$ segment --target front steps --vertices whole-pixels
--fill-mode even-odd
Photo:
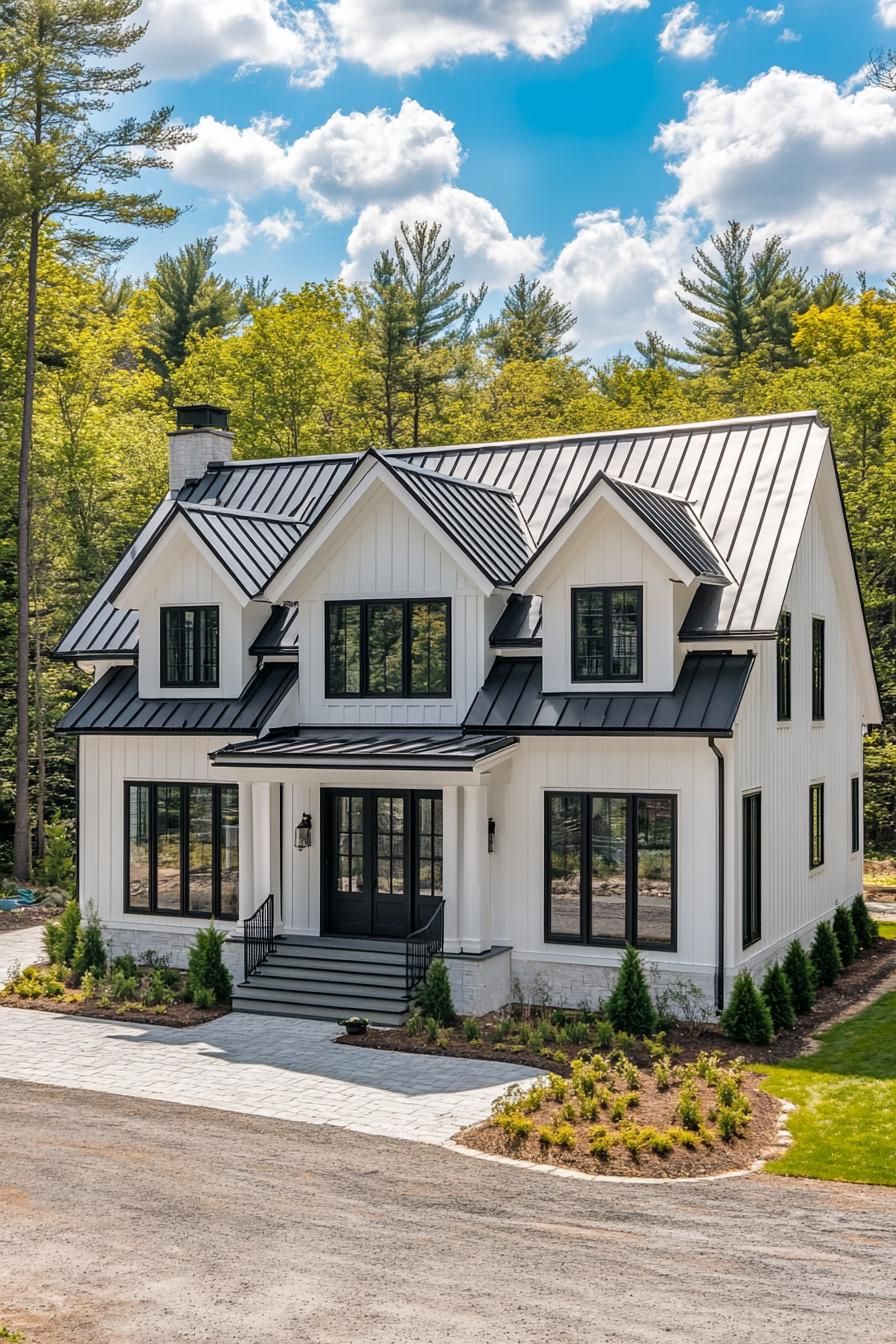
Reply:
[[[405,945],[403,941],[286,936],[278,938],[274,949],[247,980],[235,986],[231,1001],[234,1011],[300,1017],[331,1021],[353,1015],[365,1016],[374,1025],[399,1026],[405,1022],[410,1006],[405,983]]]

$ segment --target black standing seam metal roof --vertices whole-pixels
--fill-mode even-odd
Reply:
[[[234,699],[204,697],[140,698],[137,669],[121,667],[111,668],[75,702],[61,719],[56,731],[61,734],[114,734],[199,733],[207,735],[242,733],[256,734],[260,731],[284,696],[297,681],[297,670],[294,663],[271,663],[255,673],[240,696]]]
[[[652,735],[730,735],[753,663],[753,654],[688,653],[672,692],[631,691],[543,693],[541,658],[497,658],[464,721],[464,731],[513,733],[519,735],[542,733]]]
[[[490,635],[489,643],[493,647],[540,647],[542,643],[542,599],[538,596],[514,593],[510,596],[500,617]]]
[[[415,733],[377,732],[365,728],[346,732],[316,732],[312,730],[273,733],[256,741],[225,746],[212,753],[212,763],[251,764],[285,764],[297,767],[319,765],[329,760],[351,767],[361,761],[371,760],[396,766],[427,765],[434,767],[471,768],[479,761],[516,744],[515,737],[461,735],[458,730],[447,730],[440,733]]]
[[[829,433],[813,411],[788,415],[746,418],[712,423],[576,435],[556,439],[390,451],[379,454],[394,468],[408,463],[456,480],[511,490],[523,521],[537,546],[561,522],[600,472],[619,481],[690,501],[695,517],[733,577],[712,610],[713,625],[698,631],[700,639],[775,629]],[[179,501],[292,517],[312,526],[348,473],[358,466],[360,454],[328,457],[237,461],[220,465],[180,492]],[[118,574],[144,546],[174,504],[166,500],[143,530],[131,551],[61,641],[56,652],[64,658],[106,650],[106,657],[134,653],[137,620],[108,602]]]
[[[253,656],[275,655],[283,653],[295,653],[298,643],[298,632],[297,627],[298,607],[294,605],[278,605],[272,606],[270,615],[250,646],[249,653]]]

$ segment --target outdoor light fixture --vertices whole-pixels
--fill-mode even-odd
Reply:
[[[300,823],[296,826],[294,842],[295,848],[302,850],[310,847],[312,839],[312,820],[309,812],[304,812]]]
[[[488,818],[488,852],[493,853],[495,849],[496,824],[494,818]]]

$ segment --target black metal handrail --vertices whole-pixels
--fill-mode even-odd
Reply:
[[[252,916],[244,922],[244,977],[246,981],[264,959],[274,950],[275,943],[273,931],[274,919],[274,897],[272,893],[265,899]]]
[[[406,989],[409,996],[414,988],[424,977],[433,959],[442,954],[444,943],[444,901],[442,898],[433,914],[424,926],[408,934],[406,938]]]

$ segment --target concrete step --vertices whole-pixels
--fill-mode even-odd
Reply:
[[[284,935],[276,940],[277,947],[296,947],[326,950],[335,953],[347,951],[404,956],[406,942],[402,939],[353,938],[304,935]]]
[[[406,982],[404,971],[399,975],[378,972],[376,968],[348,972],[340,967],[338,973],[334,974],[334,969],[325,967],[304,967],[282,966],[278,958],[271,958],[259,966],[251,977],[252,981],[276,981],[296,988],[307,987],[318,987],[327,989],[331,986],[381,989],[386,994],[406,997]]]
[[[250,984],[235,986],[232,998],[232,1008],[236,1011],[310,1018],[332,1022],[353,1015],[364,1016],[375,1025],[398,1026],[406,1020],[408,1007],[399,1001],[375,999],[348,995],[337,997],[260,987]]]
[[[346,958],[330,958],[314,955],[303,955],[278,950],[267,957],[264,963],[297,970],[320,971],[331,975],[377,973],[402,978],[406,975],[406,960],[372,958],[363,960],[350,960]]]

